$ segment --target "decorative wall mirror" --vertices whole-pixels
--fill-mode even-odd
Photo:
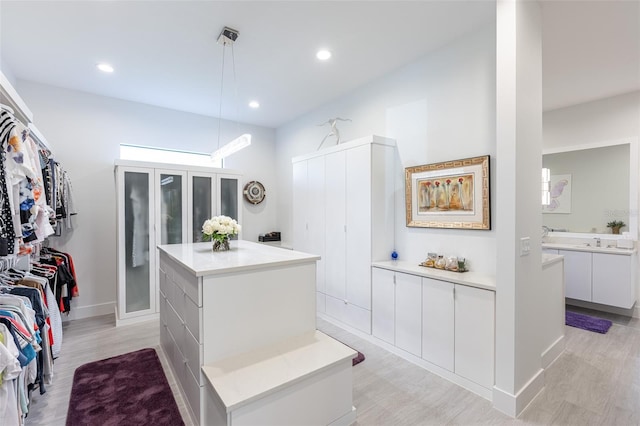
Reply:
[[[629,232],[635,240],[638,235],[638,167],[639,161],[638,138],[627,138],[619,140],[548,150],[543,151],[543,167],[550,169],[551,179],[551,206],[543,206],[543,225],[549,228],[551,236],[568,237],[603,236],[607,238],[617,238],[606,225],[613,220],[622,220],[627,225],[621,230]]]

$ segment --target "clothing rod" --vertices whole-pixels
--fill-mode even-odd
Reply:
[[[52,151],[51,147],[46,139],[33,123],[29,123],[28,127],[31,135],[34,140],[38,143],[45,148],[50,151]]]
[[[0,103],[0,108],[5,110],[9,112],[13,115],[15,115],[13,108],[10,107],[10,106]]]
[[[7,105],[13,110],[14,117],[26,125],[33,121],[33,115],[22,98],[19,95],[5,75],[0,70],[0,103]]]

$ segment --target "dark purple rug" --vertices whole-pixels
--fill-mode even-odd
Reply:
[[[66,426],[85,425],[99,426],[124,425],[184,425],[176,403],[159,359],[154,349],[149,348],[82,365],[75,371],[66,422]]]
[[[578,328],[603,334],[607,333],[612,324],[612,322],[608,320],[592,317],[586,315],[573,312],[566,311],[565,317],[566,321],[565,320],[566,325]]]
[[[352,359],[352,366],[354,366],[360,363],[365,360],[365,355],[358,351],[357,355]]]

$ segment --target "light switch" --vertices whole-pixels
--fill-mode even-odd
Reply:
[[[520,256],[526,256],[530,254],[530,237],[522,237],[520,240]]]

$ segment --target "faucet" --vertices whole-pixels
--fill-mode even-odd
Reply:
[[[601,239],[598,237],[593,238],[596,240],[596,247],[601,247]]]

